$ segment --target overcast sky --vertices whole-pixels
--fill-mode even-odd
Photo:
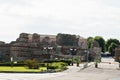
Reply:
[[[30,33],[48,34],[52,34],[63,33],[80,35],[86,38],[90,36],[102,36],[106,39],[111,38],[116,38],[120,40],[120,0],[0,0],[0,40],[6,42],[15,41],[17,37],[18,39],[19,34],[23,32]]]

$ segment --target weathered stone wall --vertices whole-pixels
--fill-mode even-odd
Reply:
[[[50,56],[51,53],[55,53],[55,50],[49,50],[51,51],[45,50],[44,51],[44,47],[48,47],[50,46],[55,47],[57,46],[56,41],[56,35],[41,35],[34,33],[35,34],[21,33],[17,39],[15,40],[17,41],[13,41],[9,44],[5,44],[4,42],[0,42],[0,54],[5,54],[3,55],[8,56],[4,59],[10,61],[10,57],[13,57],[14,61],[19,61],[23,60],[36,58],[37,59],[41,60],[46,59],[50,59],[51,54]],[[86,49],[87,48],[86,45],[87,44],[85,39],[81,38],[83,39],[79,38],[79,41],[82,41],[79,43],[83,44],[81,46]],[[48,54],[49,52],[50,54]]]
[[[0,41],[0,45],[4,45],[5,43],[6,42]]]
[[[115,61],[120,61],[120,47],[119,47],[115,49]]]
[[[15,61],[20,60],[26,58],[30,58],[31,54],[31,50],[28,44],[28,43],[17,42],[13,44],[12,44],[10,49],[11,57],[12,55]]]
[[[16,42],[28,42],[28,35],[30,34],[25,33],[21,33],[19,37],[20,38],[17,38]]]
[[[93,50],[95,54],[94,57],[99,60],[101,61],[101,48],[99,47],[94,47]]]
[[[7,61],[11,60],[10,59],[10,44],[7,44],[3,43],[5,44],[0,44],[0,62]]]
[[[78,35],[79,36],[76,36],[78,40],[78,46],[82,48],[80,49],[88,49],[87,43],[87,39],[84,38]]]
[[[35,43],[33,42],[40,43],[40,35],[39,35],[35,33],[32,35],[32,42]]]
[[[15,42],[11,44],[11,48],[10,49],[11,57],[12,55],[15,61],[19,61],[23,60],[36,58],[37,59],[43,59],[43,57],[46,58],[43,56],[44,57],[40,56],[43,54],[43,50],[41,46],[40,39],[40,35],[36,34],[37,33],[31,34],[21,33],[19,37]]]

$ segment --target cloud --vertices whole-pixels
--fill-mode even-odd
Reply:
[[[118,0],[1,0],[0,3],[0,36],[5,36],[0,38],[2,40],[4,40],[8,42],[17,38],[19,33],[23,32],[36,33],[51,34],[63,33],[79,34],[86,37],[94,35],[101,35],[105,37],[106,38],[108,38],[109,35],[113,35],[109,37],[113,37],[119,34],[120,18],[120,7],[119,5],[120,1]],[[13,37],[13,39],[8,39],[5,37]]]

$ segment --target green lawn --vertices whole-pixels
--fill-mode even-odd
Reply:
[[[28,69],[24,67],[12,67],[4,66],[0,66],[0,72],[41,72],[46,70],[46,67],[41,67],[38,69]]]

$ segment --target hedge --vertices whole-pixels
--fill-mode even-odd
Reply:
[[[18,66],[25,66],[25,64],[23,63],[12,64],[10,63],[0,63],[0,66],[12,66],[10,65],[15,66],[17,67]]]
[[[69,65],[73,62],[70,60],[48,60],[44,61],[44,63],[48,63],[59,62],[67,63],[67,65]]]

